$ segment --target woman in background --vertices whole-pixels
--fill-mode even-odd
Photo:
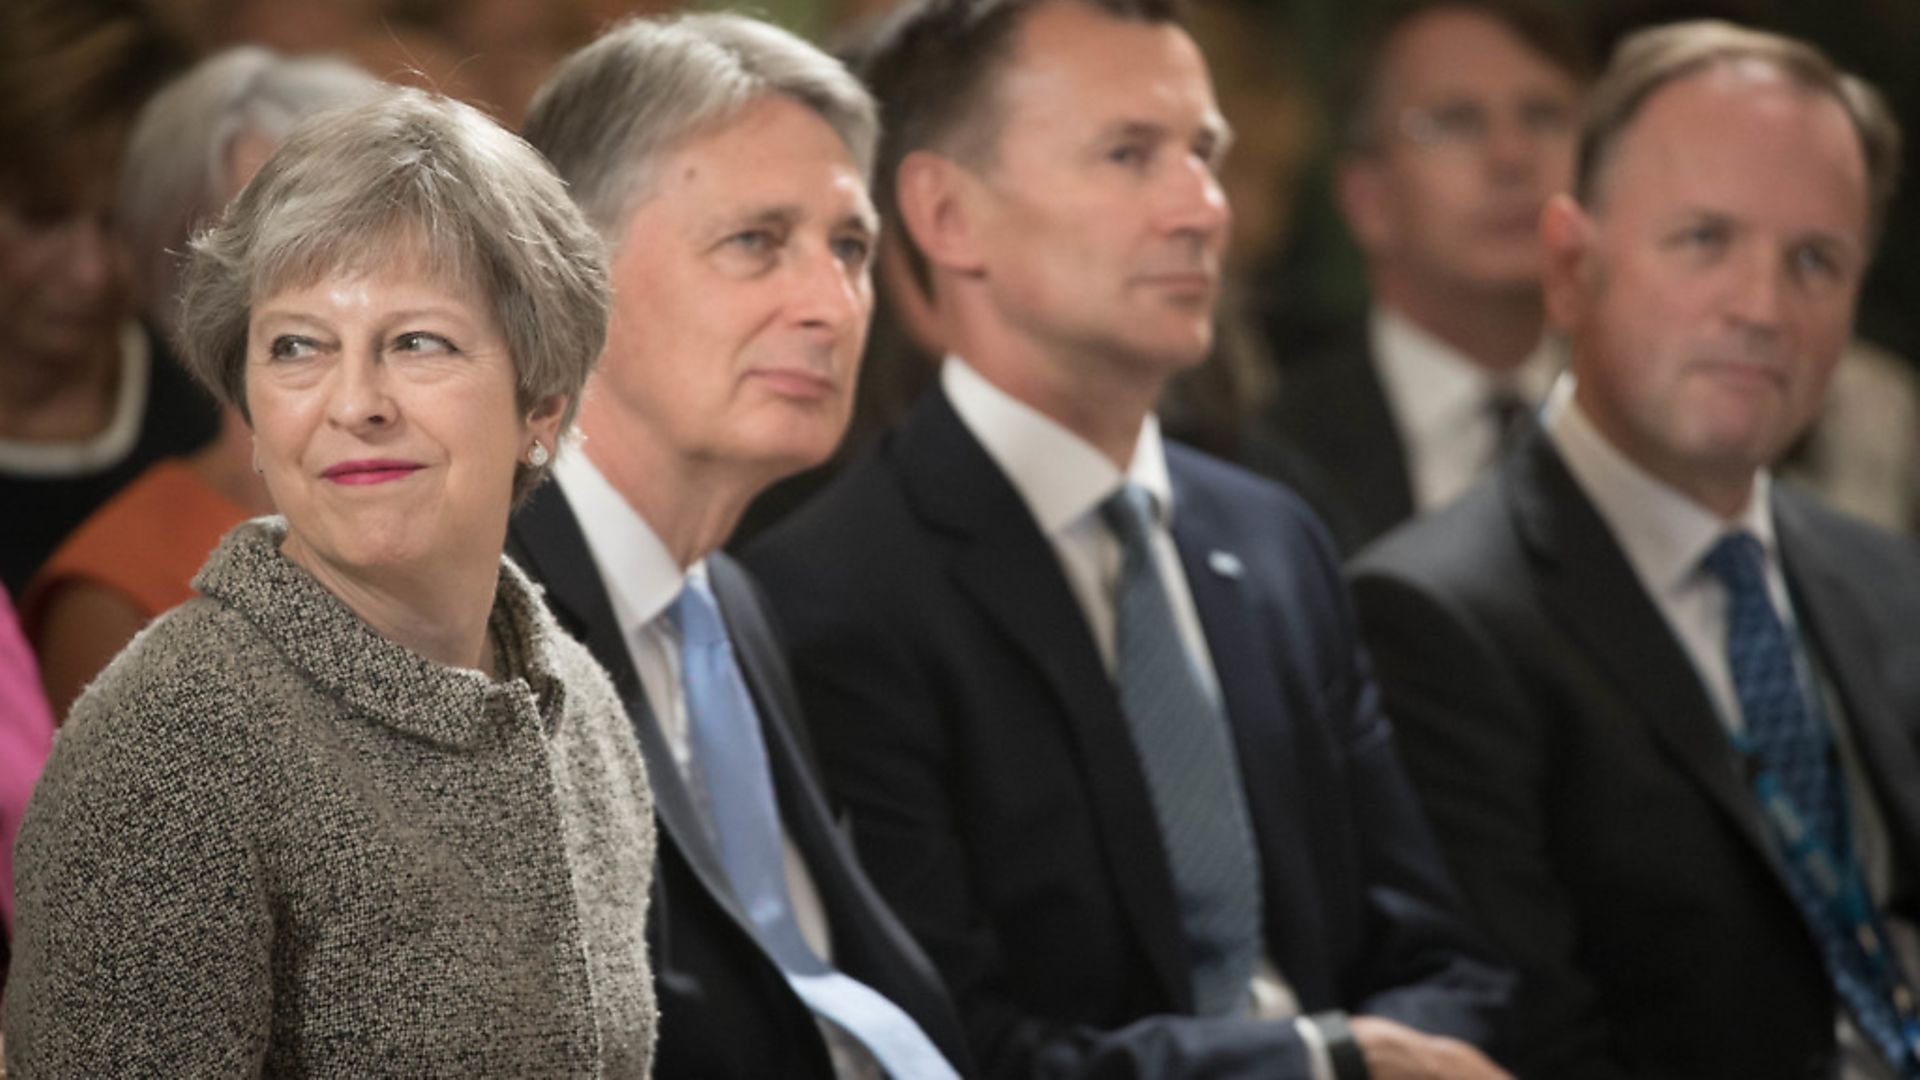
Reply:
[[[135,0],[6,0],[0,3],[0,503],[8,520],[0,532],[0,582],[18,599],[37,568],[74,526],[153,462],[202,447],[214,434],[218,417],[211,401],[170,357],[158,339],[133,316],[127,252],[113,218],[122,151],[133,117],[153,92],[188,61],[188,48],[165,29],[158,14]]]
[[[189,456],[157,462],[80,524],[39,570],[20,603],[21,622],[38,655],[47,696],[57,716],[63,716],[81,690],[151,618],[191,597],[191,578],[226,531],[243,520],[272,511],[265,485],[250,466],[250,435],[237,410],[228,407],[215,440]],[[135,296],[148,324],[177,345],[179,268],[190,237],[235,197],[291,128],[311,114],[372,99],[384,85],[351,64],[332,59],[287,57],[259,47],[238,47],[206,59],[155,96],[140,113],[125,153],[116,202],[119,228],[130,252]]]
[[[251,521],[230,532],[194,582],[200,596],[164,615],[111,664],[75,705],[28,810],[17,848],[18,934],[5,1020],[10,1076],[353,1075],[646,1076],[657,1022],[643,931],[654,850],[650,792],[618,695],[585,649],[558,628],[527,579],[501,555],[509,511],[544,476],[605,337],[608,303],[605,263],[595,235],[539,155],[469,107],[415,91],[394,91],[373,104],[320,116],[291,134],[214,229],[197,240],[186,274],[180,335],[189,367],[250,422],[259,469],[283,518]]]

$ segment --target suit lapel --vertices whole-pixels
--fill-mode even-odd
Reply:
[[[1266,946],[1281,969],[1295,974],[1328,971],[1328,965],[1306,959],[1324,948],[1323,899],[1309,853],[1317,848],[1297,803],[1306,790],[1298,770],[1299,759],[1269,632],[1263,631],[1240,554],[1219,544],[1228,531],[1214,519],[1214,505],[1187,496],[1192,484],[1171,447],[1168,456],[1175,486],[1174,540],[1217,676],[1261,860]],[[1331,1000],[1335,988],[1295,985],[1304,1000]]]
[[[1897,850],[1896,866],[1920,867],[1920,838],[1914,835],[1911,823],[1920,822],[1920,789],[1911,780],[1920,774],[1920,758],[1905,729],[1906,722],[1888,698],[1876,651],[1879,638],[1842,577],[1819,554],[1818,532],[1800,504],[1783,494],[1774,503],[1783,562],[1804,638],[1836,685],[1859,758],[1882,807],[1889,835]]]
[[[578,637],[613,678],[646,763],[656,811],[662,830],[679,850],[709,895],[751,936],[750,925],[736,903],[723,866],[696,803],[648,701],[579,524],[557,484],[544,484],[510,522],[509,547],[534,578],[545,583],[549,604],[561,624]]]
[[[1534,431],[1502,465],[1507,498],[1543,599],[1594,664],[1603,669],[1656,741],[1727,817],[1734,829],[1777,868],[1777,859],[1759,810],[1745,782],[1742,768],[1694,666],[1632,569],[1605,522],[1584,495],[1543,434]]]
[[[1331,348],[1286,373],[1287,393],[1282,396],[1282,422],[1286,435],[1310,455],[1343,507],[1357,520],[1345,524],[1360,529],[1362,538],[1373,538],[1412,515],[1414,509],[1412,482],[1406,466],[1406,448],[1372,358],[1366,327],[1361,325],[1342,335]]]
[[[958,585],[1040,675],[1057,700],[1078,754],[1083,782],[1094,805],[1104,851],[1118,881],[1117,891],[1169,1000],[1182,1009],[1191,1008],[1190,967],[1166,857],[1141,766],[1120,712],[1117,693],[1055,554],[1011,484],[937,389],[925,396],[896,441],[895,451],[910,504],[925,521],[953,540],[951,568]]]
[[[718,552],[707,560],[711,580],[760,720],[783,826],[806,862],[831,928],[835,967],[867,983],[907,1011],[957,1066],[967,1062],[964,1034],[942,990],[938,972],[857,867],[855,851],[836,825],[816,778],[820,774],[789,670],[749,578],[730,558]]]

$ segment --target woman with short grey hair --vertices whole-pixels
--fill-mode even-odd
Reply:
[[[601,245],[542,158],[471,108],[417,91],[394,91],[372,104],[328,114],[295,129],[216,226],[193,242],[179,332],[188,366],[250,422],[260,471],[284,517],[253,520],[228,535],[194,583],[202,595],[164,616],[122,653],[76,704],[27,813],[17,850],[18,935],[6,1015],[6,1054],[12,1075],[395,1075],[646,1076],[657,1018],[643,933],[654,849],[651,793],[617,693],[586,651],[556,625],[527,579],[501,554],[510,507],[545,475],[606,333],[608,289]]]

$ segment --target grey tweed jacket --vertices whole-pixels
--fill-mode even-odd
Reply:
[[[643,930],[654,855],[653,817],[644,766],[613,688],[587,652],[557,628],[525,576],[504,559],[491,625],[510,676],[499,681],[432,663],[377,634],[279,551],[285,522],[261,518],[230,533],[194,583],[202,595],[156,621],[112,664],[75,707],[28,809],[17,846],[17,937],[5,1011],[8,1074],[17,1077],[268,1076],[645,1077],[650,1067],[657,1017]]]

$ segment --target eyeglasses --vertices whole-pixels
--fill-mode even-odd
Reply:
[[[1499,120],[1494,110],[1479,101],[1459,101],[1433,108],[1409,107],[1401,113],[1399,125],[1401,132],[1418,147],[1436,152],[1482,151],[1492,141]],[[1551,99],[1534,99],[1523,102],[1510,112],[1511,121],[1523,135],[1536,142],[1558,141],[1572,137],[1574,123],[1574,109],[1570,103]]]

